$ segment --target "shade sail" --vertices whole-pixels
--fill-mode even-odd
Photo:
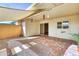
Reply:
[[[35,12],[34,10],[21,10],[8,8],[0,7],[0,21],[16,21],[26,17]]]

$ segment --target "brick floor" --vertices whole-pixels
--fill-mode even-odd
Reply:
[[[51,50],[53,51],[49,52],[49,56],[63,56],[66,50],[71,44],[75,44],[75,42],[71,40],[64,39],[53,37],[43,36],[39,36],[39,37],[35,39],[27,40],[27,42],[25,41],[22,42],[25,43],[26,43],[30,41],[36,42],[44,45],[47,46],[47,47],[53,49]]]
[[[75,42],[71,40],[62,39],[58,38],[45,36],[41,36],[39,39],[39,42],[49,47],[50,48],[52,48],[52,51],[48,54],[51,56],[63,56],[66,50],[71,44],[75,44]]]
[[[48,36],[38,36],[38,38],[35,38],[35,39],[27,39],[27,40],[25,39],[25,40],[20,40],[23,41],[23,43],[21,42],[22,44],[25,44],[28,43],[29,41],[36,42],[36,43],[40,43],[42,45],[43,44],[43,46],[46,46],[52,50],[49,52],[49,56],[63,56],[67,48],[69,47],[71,44],[75,44],[75,42],[71,40],[66,40],[67,39],[55,38],[55,37],[48,37]],[[8,48],[7,44],[6,44],[7,41],[4,40],[4,41],[1,40],[0,43],[1,44],[0,47],[2,46],[2,47]],[[8,51],[9,52],[8,55],[11,55],[11,52],[9,48]],[[3,43],[2,45],[1,43]],[[6,43],[4,44],[4,43]],[[25,40],[26,40],[26,41]],[[41,50],[42,51],[42,50]]]

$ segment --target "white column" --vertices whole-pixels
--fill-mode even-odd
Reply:
[[[26,32],[26,21],[24,20],[22,20],[22,24],[23,36],[26,37],[27,37]]]

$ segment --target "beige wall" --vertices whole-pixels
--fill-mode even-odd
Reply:
[[[17,25],[0,25],[0,39],[5,39],[18,37],[21,35],[21,26]]]
[[[69,16],[57,18],[52,19],[48,20],[50,19],[46,20],[42,20],[34,22],[29,22],[31,21],[27,20],[27,33],[29,36],[33,35],[40,34],[40,24],[43,23],[49,23],[49,36],[61,38],[72,39],[72,36],[68,33],[78,33],[79,35],[79,15],[72,15],[74,16]],[[68,20],[69,22],[69,29],[57,29],[57,22],[61,21],[65,20],[63,21]],[[62,33],[62,31],[65,31],[65,33]]]
[[[31,22],[30,20],[26,20],[26,30],[27,36],[30,36],[40,34],[40,29],[39,22],[35,21]]]
[[[49,36],[52,36],[61,38],[72,39],[72,36],[68,33],[75,33],[79,34],[79,15],[76,15],[72,16],[63,17],[55,19],[49,21]],[[59,21],[63,21],[64,20],[69,20],[69,29],[57,29],[57,22]],[[62,33],[62,31],[65,31],[65,33]]]

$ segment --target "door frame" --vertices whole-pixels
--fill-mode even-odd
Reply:
[[[45,32],[45,24],[48,24],[48,31],[47,35],[49,35],[49,23],[47,22],[45,23],[40,23],[40,34],[45,35],[46,35]],[[41,30],[41,25],[43,28]],[[42,32],[41,33],[41,31],[42,31]]]

